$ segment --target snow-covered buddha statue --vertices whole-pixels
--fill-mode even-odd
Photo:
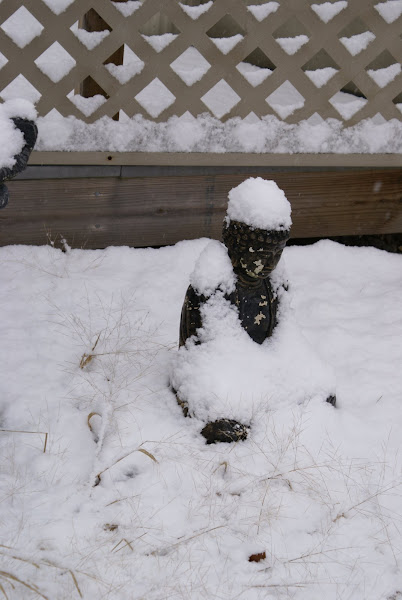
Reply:
[[[251,177],[230,191],[227,214],[223,226],[223,244],[212,240],[200,255],[190,279],[181,314],[179,351],[175,359],[172,371],[172,385],[185,415],[198,418],[206,424],[201,431],[208,443],[237,441],[246,439],[252,421],[267,396],[281,396],[280,389],[288,396],[294,393],[282,383],[288,374],[290,364],[296,362],[296,356],[290,356],[285,341],[287,335],[284,331],[291,321],[287,318],[286,278],[279,262],[290,233],[291,221],[291,207],[283,192],[274,181]],[[287,339],[291,345],[295,341],[296,355],[300,348],[300,340],[297,333]],[[309,394],[294,374],[294,382],[305,394],[299,398],[301,403]],[[283,322],[282,331],[276,336],[278,321]],[[275,344],[268,342],[276,337]]]

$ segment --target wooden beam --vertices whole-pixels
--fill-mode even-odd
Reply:
[[[9,182],[10,205],[0,212],[0,245],[15,244],[45,244],[48,234],[54,238],[62,235],[72,247],[101,248],[111,245],[156,246],[176,243],[180,240],[204,237],[219,238],[229,190],[245,179],[245,174],[223,174],[122,178],[117,177],[78,179],[16,180]],[[268,179],[274,179],[285,192],[292,205],[293,219],[292,237],[321,237],[402,232],[402,170],[375,169],[331,171],[254,173]]]

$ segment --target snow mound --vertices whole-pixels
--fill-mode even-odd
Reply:
[[[310,402],[324,401],[331,395],[335,395],[335,381],[332,369],[321,360],[301,333],[292,315],[286,292],[282,289],[280,301],[279,323],[275,329],[273,336],[260,345],[253,341],[241,325],[236,308],[225,297],[222,291],[217,291],[201,306],[202,328],[198,330],[198,340],[191,338],[179,350],[173,360],[172,376],[171,381],[181,400],[187,402],[190,414],[204,422],[209,422],[224,418],[234,419],[241,423],[249,425],[257,421],[260,415],[271,410]]]
[[[15,162],[14,158],[22,150],[24,143],[24,137],[21,131],[17,129],[11,119],[17,117],[33,120],[35,120],[37,114],[33,105],[26,100],[20,99],[7,101],[0,106],[0,136],[1,140],[0,149],[0,168],[10,168],[14,166]]]
[[[199,295],[209,296],[219,289],[225,294],[229,294],[235,290],[235,276],[233,272],[232,264],[228,255],[226,247],[220,242],[213,239],[205,248],[197,261],[193,272],[190,278],[190,282],[192,286]]]
[[[227,219],[242,222],[254,228],[269,230],[286,230],[290,229],[292,223],[291,218],[291,207],[284,193],[277,185],[274,181],[261,179],[261,177],[247,179],[238,186],[229,192],[229,200],[227,214]]]

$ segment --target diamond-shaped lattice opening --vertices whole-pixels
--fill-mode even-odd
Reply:
[[[65,11],[75,0],[57,0],[56,2],[53,0],[42,0],[54,14],[58,15]]]
[[[297,110],[303,107],[305,103],[305,99],[289,81],[286,81],[271,94],[266,99],[266,101],[277,114],[283,119],[284,119],[291,115]]]
[[[173,71],[189,86],[200,80],[204,76],[211,66],[210,64],[195,47],[189,47],[174,61],[170,65]]]
[[[280,5],[277,1],[257,0],[247,0],[247,9],[254,17],[257,21],[261,22],[271,14],[276,12]]]
[[[391,55],[389,51],[385,50],[373,61],[365,68],[368,74],[381,89],[394,80],[397,75],[401,72],[401,64]]]
[[[253,87],[260,85],[273,71],[276,67],[274,65],[260,48],[257,48],[241,61],[236,67],[237,69]]]
[[[8,61],[8,60],[0,51],[0,69],[2,69]]]
[[[214,115],[218,119],[229,113],[232,109],[241,99],[239,95],[230,87],[224,79],[222,79],[201,98],[202,101]]]
[[[22,5],[18,10],[11,15],[7,20],[2,23],[1,28],[12,40],[19,48],[23,48],[31,42],[35,37],[39,36],[44,28],[42,24]]]
[[[50,80],[56,83],[58,82],[69,73],[76,63],[75,59],[57,42],[55,42],[34,61],[37,66],[44,74],[48,76]]]
[[[273,34],[276,41],[288,55],[293,55],[297,53],[301,47],[309,41],[308,32],[302,24],[296,17],[292,17],[277,29]]]
[[[356,18],[338,34],[339,40],[353,57],[355,56],[367,48],[370,43],[375,39],[375,35],[366,29],[368,28],[360,18]]]
[[[214,26],[209,29],[206,33],[221,52],[226,55],[240,42],[244,39],[245,32],[235,20],[229,15],[227,14],[219,20]]]
[[[112,29],[94,9],[90,9],[84,16],[83,24],[83,28],[80,28],[78,21],[71,26],[70,29],[83,45],[87,46],[87,49],[91,50],[101,43],[105,37],[107,37]]]
[[[167,108],[173,104],[176,98],[164,84],[156,77],[150,84],[143,89],[140,93],[135,96],[135,100],[153,117],[156,118]]]
[[[331,104],[343,118],[345,120],[349,119],[367,104],[367,99],[357,86],[352,82],[350,82],[343,88],[328,100]]]
[[[402,113],[402,93],[400,93],[392,101],[398,110]]]
[[[213,0],[182,0],[179,4],[184,12],[191,18],[195,20],[205,13],[211,8],[213,4]]]
[[[17,98],[23,98],[32,102],[35,103],[41,98],[41,94],[21,73],[0,92],[0,97],[5,101]]]
[[[140,8],[144,0],[126,0],[114,1],[112,0],[112,3],[115,7],[122,15],[126,17],[131,16],[134,12]]]
[[[347,0],[340,0],[333,2],[329,2],[327,1],[319,3],[312,3],[311,8],[324,23],[328,23],[330,21],[349,5],[348,4]]]
[[[339,67],[337,64],[323,48],[318,53],[311,58],[302,68],[305,74],[314,84],[318,88],[322,87],[339,71]]]
[[[72,103],[87,117],[91,115],[103,104],[104,104],[109,97],[103,89],[93,78],[89,76],[81,84],[81,94],[76,94],[73,89],[67,96]]]
[[[145,64],[131,49],[128,45],[125,44],[120,48],[104,62],[105,67],[113,77],[115,77],[121,84],[125,84],[133,77],[141,72],[145,65]]]
[[[171,22],[167,16],[157,13],[142,26],[139,31],[144,39],[152,46],[155,51],[159,53],[175,40],[180,33],[180,30]]]
[[[385,21],[390,24],[399,18],[402,14],[402,1],[398,0],[389,1],[381,2],[375,5],[374,7]]]

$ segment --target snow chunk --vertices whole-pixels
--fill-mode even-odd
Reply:
[[[256,19],[260,22],[266,18],[269,14],[274,13],[278,10],[279,6],[280,6],[278,2],[271,1],[261,5],[251,5],[247,6],[247,10],[251,12]]]
[[[261,177],[247,179],[238,186],[230,190],[229,195],[229,200],[227,212],[227,219],[242,222],[254,228],[263,229],[268,231],[275,230],[289,230],[292,224],[291,217],[291,206],[284,193],[277,185],[275,181],[262,179]]]
[[[350,118],[367,104],[367,99],[343,92],[340,91],[330,98],[329,101],[336,110],[340,113],[343,118],[347,120]]]
[[[136,101],[154,118],[158,117],[162,112],[172,104],[173,104],[176,98],[164,84],[157,78],[156,78],[139,93],[135,97]]]
[[[170,65],[173,71],[189,86],[193,85],[195,82],[200,81],[211,66],[210,64],[195,47],[189,47],[175,60]]]
[[[204,249],[195,265],[194,270],[190,277],[190,283],[196,292],[200,295],[208,297],[218,290],[222,291],[225,295],[234,292],[236,279],[233,270],[232,264],[227,252],[227,248],[220,242],[213,240]]]
[[[366,31],[366,32],[348,37],[344,37],[340,38],[340,42],[345,46],[352,56],[356,56],[358,54],[362,51],[366,49],[370,42],[371,42],[375,39],[375,35],[371,31]]]
[[[51,79],[54,83],[58,82],[69,73],[76,63],[75,59],[56,41],[34,61],[38,68]]]
[[[388,0],[388,1],[380,3],[374,6],[374,7],[388,24],[390,24],[400,17],[402,13],[402,0]]]
[[[159,35],[146,35],[142,34],[142,37],[153,47],[155,51],[159,53],[170,44],[177,38],[179,34],[167,33]]]
[[[110,33],[108,30],[91,32],[78,28],[78,22],[76,22],[70,29],[83,45],[87,46],[87,49],[91,50],[101,43]]]
[[[224,55],[228,54],[237,44],[243,40],[244,36],[240,34],[236,34],[236,35],[228,37],[220,38],[210,38],[210,39]]]
[[[41,93],[20,73],[12,82],[1,91],[0,96],[5,100],[10,100],[15,99],[22,98],[31,102],[36,103],[41,98]]]
[[[376,82],[378,86],[382,88],[389,84],[390,82],[394,80],[397,75],[401,72],[401,63],[396,63],[387,67],[374,70],[368,70],[367,72],[372,79]]]
[[[137,10],[141,7],[142,3],[142,1],[138,0],[126,0],[126,2],[113,2],[113,0],[112,1],[112,3],[115,7],[122,14],[126,17],[130,16]]]
[[[304,98],[290,82],[286,81],[270,95],[266,99],[266,101],[283,119],[292,114],[298,109],[303,107],[305,102]]]
[[[130,47],[125,44],[124,47],[123,61],[123,65],[117,65],[110,63],[104,65],[111,75],[115,77],[121,84],[125,84],[134,76],[140,73],[144,67],[144,62],[132,51]]]
[[[13,41],[19,48],[23,48],[31,42],[35,37],[39,36],[44,28],[42,24],[23,6],[22,6],[5,21],[0,27]]]
[[[205,94],[205,95],[200,98],[216,117],[219,118],[228,113],[241,99],[239,95],[229,86],[225,80],[221,79],[218,83]]]
[[[75,0],[41,0],[57,15],[58,15],[65,11],[74,1]]]
[[[342,0],[333,3],[329,2],[325,2],[322,4],[313,4],[311,7],[314,11],[324,23],[327,23],[344,9],[347,7],[348,3],[346,0]]]
[[[315,84],[317,88],[320,88],[328,82],[338,71],[338,70],[332,67],[327,67],[319,69],[313,70],[309,70],[305,71],[305,75]]]
[[[288,55],[294,55],[302,46],[306,44],[309,40],[308,36],[304,35],[299,35],[294,37],[282,38],[276,38],[277,42]]]
[[[210,9],[213,4],[212,0],[203,4],[196,6],[191,6],[178,2],[184,12],[191,18],[194,20],[198,19],[199,17]]]
[[[70,101],[87,117],[94,113],[100,106],[106,102],[106,98],[100,94],[96,94],[95,96],[87,98],[79,94],[74,94],[76,95],[69,96]]]
[[[237,69],[254,88],[259,85],[273,72],[271,69],[259,67],[246,62],[240,62],[236,67]]]
[[[7,64],[8,60],[0,51],[0,69]]]

